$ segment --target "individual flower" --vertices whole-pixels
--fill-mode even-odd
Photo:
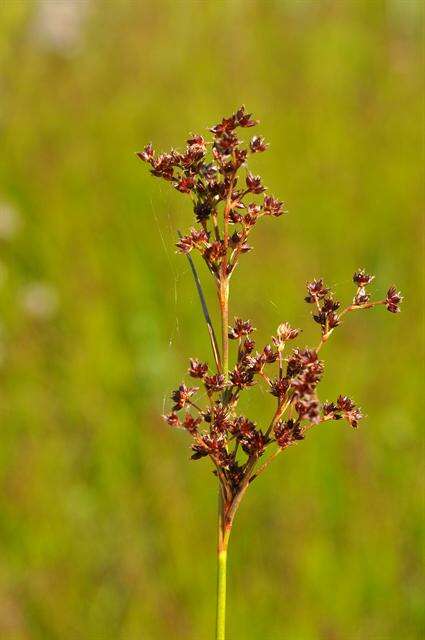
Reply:
[[[298,441],[304,439],[304,435],[300,426],[298,422],[297,422],[292,419],[278,421],[274,426],[273,431],[275,439],[280,448],[284,448],[288,446],[295,441]]]
[[[342,418],[342,417],[341,413],[340,413],[337,405],[333,402],[325,402],[322,407],[322,412],[324,419],[333,419],[338,420]]]
[[[205,422],[211,425],[211,430],[219,432],[225,432],[230,429],[231,423],[230,410],[228,406],[224,405],[220,402],[217,402],[210,407],[203,413]]]
[[[149,161],[152,167],[151,172],[155,177],[159,177],[169,181],[173,181],[175,177],[174,168],[177,164],[176,157],[173,153],[164,154],[154,157]]]
[[[289,387],[289,381],[285,378],[277,378],[270,381],[270,393],[274,396],[281,400],[284,398]]]
[[[193,444],[192,445],[192,449],[194,453],[192,454],[191,458],[192,460],[196,460],[200,459],[209,455],[209,447],[207,443],[202,440],[203,441]]]
[[[262,431],[254,429],[254,430],[247,434],[240,437],[239,441],[244,452],[249,456],[253,456],[257,458],[263,455],[265,448],[269,441]]]
[[[175,404],[173,408],[173,412],[179,410],[186,406],[190,401],[190,397],[194,395],[198,391],[199,387],[188,387],[183,383],[172,393],[171,398]]]
[[[152,144],[150,142],[144,149],[142,152],[137,152],[136,155],[142,160],[146,162],[151,162],[155,155]]]
[[[191,228],[190,233],[186,236],[182,236],[176,244],[176,246],[180,252],[187,254],[194,248],[201,249],[207,245],[209,238],[209,233],[203,229],[197,230],[195,228]]]
[[[391,286],[388,291],[386,296],[385,303],[387,310],[393,313],[398,313],[400,310],[400,306],[399,306],[403,299],[401,292],[397,292],[396,286]]]
[[[366,288],[364,287],[359,287],[353,299],[353,304],[356,306],[361,306],[367,304],[370,300],[370,296],[367,292]]]
[[[250,230],[257,222],[262,209],[261,210],[261,206],[254,203],[250,203],[247,207],[247,213],[243,217],[243,224],[246,229]]]
[[[252,152],[252,153],[263,152],[267,149],[268,145],[263,137],[259,136],[253,136],[253,137],[250,142],[250,148]]]
[[[251,193],[258,194],[263,193],[266,189],[262,184],[261,177],[253,175],[251,172],[248,172],[246,179],[246,185],[248,189]]]
[[[207,148],[204,137],[198,134],[199,135],[192,135],[187,141],[187,150],[186,155],[190,157],[193,160],[200,160],[206,154]]]
[[[226,384],[225,378],[223,374],[213,374],[215,375],[205,376],[203,380],[206,388],[209,393],[212,393],[221,391],[225,388]]]
[[[257,219],[257,218],[261,211],[261,206],[255,203],[250,203],[247,207],[247,213],[254,218]],[[246,217],[245,215],[245,219],[246,221]]]
[[[190,360],[190,364],[188,372],[191,377],[196,378],[203,378],[208,370],[208,364],[201,362],[197,359],[191,358]]]
[[[205,163],[200,167],[200,171],[201,175],[206,181],[210,183],[215,181],[219,172],[218,166],[212,162],[208,162],[210,163]]]
[[[229,377],[232,384],[238,388],[241,389],[251,386],[255,384],[253,379],[254,377],[254,372],[243,368],[237,365],[234,370],[230,372]]]
[[[255,341],[248,337],[246,337],[242,345],[242,353],[246,355],[247,354],[251,353],[255,347]]]
[[[339,302],[330,297],[327,297],[316,303],[319,309],[319,313],[313,314],[313,318],[317,323],[321,325],[323,334],[327,334],[332,329],[338,326],[340,323],[339,317],[336,312],[340,306]]]
[[[178,415],[173,411],[172,413],[165,415],[162,416],[165,421],[169,425],[175,427],[181,426],[180,425],[180,421]]]
[[[316,351],[311,349],[304,349],[294,348],[291,354],[287,361],[287,377],[290,378],[296,376],[307,369],[312,369],[323,368],[323,365],[319,359]]]
[[[232,433],[239,439],[248,436],[256,430],[256,424],[244,416],[239,416],[233,421]]]
[[[349,397],[340,395],[337,400],[336,404],[338,411],[340,411],[342,416],[346,419],[353,428],[357,428],[359,420],[363,419],[363,415],[361,411]]]
[[[233,208],[230,212],[229,215],[229,222],[233,224],[237,224],[242,222],[243,220],[243,216],[240,212]]]
[[[234,150],[234,161],[233,166],[236,170],[237,169],[244,165],[248,154],[248,150],[246,149],[242,149],[238,147],[237,146]]]
[[[285,213],[284,204],[283,202],[276,199],[270,195],[264,197],[263,209],[265,214],[273,216],[278,217],[284,213]]]
[[[308,294],[305,298],[305,301],[309,303],[313,303],[323,298],[327,295],[330,289],[324,285],[323,279],[319,278],[321,279],[316,279],[311,282],[307,284],[307,288]]]
[[[295,410],[298,414],[300,420],[307,420],[313,424],[318,424],[320,421],[320,407],[319,403],[317,399],[314,395],[306,395],[296,402],[295,406]]]
[[[374,280],[374,276],[366,273],[364,269],[358,269],[353,275],[353,281],[357,286],[357,290],[355,295],[353,299],[353,304],[356,306],[360,306],[364,305],[368,303],[370,299],[369,293],[367,292],[366,287]]]
[[[253,248],[246,242],[246,238],[244,234],[240,232],[235,232],[230,239],[230,246],[236,249],[242,253],[246,253]]]
[[[251,370],[255,373],[261,372],[264,368],[265,362],[264,354],[258,352],[254,355],[246,355],[243,360],[244,366]]]
[[[368,275],[365,271],[364,269],[358,269],[353,275],[353,282],[359,287],[364,287],[368,285],[374,280],[375,276],[373,275]]]
[[[184,176],[174,183],[175,188],[182,193],[188,193],[193,190],[195,182],[195,181],[193,176]]]
[[[226,255],[226,248],[224,243],[222,240],[218,240],[206,246],[203,254],[206,261],[210,266],[213,272],[217,272],[222,258]]]
[[[190,413],[186,413],[185,417],[182,423],[182,425],[189,433],[194,434],[196,433],[199,425],[202,421],[202,418],[198,416],[199,417],[193,417]]]
[[[282,351],[284,347],[286,342],[295,339],[299,334],[300,330],[293,328],[286,322],[279,325],[277,329],[277,335],[272,338],[274,345],[279,349],[277,350]]]
[[[252,113],[246,113],[244,104],[238,110],[235,115],[235,121],[238,126],[245,128],[251,127],[257,125],[258,121],[252,118]]]
[[[194,453],[191,458],[195,460],[209,455],[212,457],[216,464],[225,469],[227,469],[234,461],[233,455],[228,453],[225,446],[225,441],[222,434],[217,434],[204,434],[198,442],[192,445],[192,449]]]
[[[207,201],[200,201],[194,204],[194,211],[196,218],[197,222],[201,223],[207,221],[210,216],[213,210],[212,205]]]
[[[250,334],[255,330],[250,321],[248,320],[245,321],[240,318],[236,317],[234,323],[233,327],[229,330],[228,337],[231,339],[237,339]]]
[[[261,357],[263,361],[265,364],[269,364],[273,363],[277,360],[278,356],[278,352],[273,350],[273,349],[270,345],[266,345],[263,350]]]

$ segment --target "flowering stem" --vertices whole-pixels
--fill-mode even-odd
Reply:
[[[225,640],[226,592],[226,581],[227,559],[227,549],[224,549],[218,552],[217,579],[217,610],[216,633],[216,640]]]
[[[228,374],[229,349],[228,334],[228,323],[229,325],[228,316],[229,312],[228,308],[229,292],[229,285],[227,276],[221,276],[219,283],[219,292],[218,290],[219,298],[221,319],[222,339],[222,358],[221,356],[222,371],[227,382]]]
[[[220,486],[219,493],[218,522],[217,566],[217,598],[216,621],[216,640],[225,640],[226,606],[226,591],[227,569],[227,552],[228,542],[231,530],[231,524],[227,524],[226,516],[225,501],[223,495],[223,490]]]
[[[257,457],[251,457],[247,464],[243,480],[236,495],[229,499],[225,498],[223,489],[220,485],[219,494],[218,521],[217,569],[217,605],[216,628],[216,640],[225,640],[226,602],[227,555],[228,544],[235,516],[241,501],[249,485],[252,475],[253,470],[257,461]]]
[[[220,487],[219,494],[218,532],[217,561],[217,604],[216,627],[216,640],[225,640],[226,600],[227,554],[227,548],[233,520],[227,517],[227,500],[224,499],[222,486]],[[228,306],[229,296],[229,277],[227,271],[228,227],[228,223],[234,175],[233,174],[229,188],[223,218],[223,240],[225,252],[221,266],[221,271],[218,283],[218,292],[221,320],[222,341],[221,364],[221,370],[227,383],[228,380],[229,366],[229,340],[228,336],[229,326],[229,310]],[[223,394],[223,401],[228,405],[229,397],[225,390]]]
[[[280,217],[285,211],[284,203],[267,193],[260,176],[253,175],[247,166],[247,155],[265,151],[268,145],[262,136],[254,136],[243,148],[235,129],[252,127],[258,122],[241,106],[237,111],[209,129],[214,138],[208,143],[202,135],[190,135],[184,154],[173,149],[168,153],[157,155],[150,143],[137,156],[149,164],[153,175],[165,179],[172,187],[189,196],[198,227],[192,227],[187,236],[180,235],[176,247],[187,257],[196,285],[208,331],[217,372],[207,363],[191,357],[188,375],[199,380],[199,386],[188,386],[183,382],[171,395],[174,404],[171,413],[163,417],[170,426],[185,429],[192,438],[192,459],[210,458],[219,486],[217,565],[217,607],[216,640],[225,640],[227,548],[234,518],[250,483],[265,471],[283,450],[303,439],[306,431],[319,423],[345,418],[354,429],[363,414],[350,398],[340,395],[335,402],[321,404],[315,390],[323,375],[324,367],[318,353],[347,313],[384,304],[390,313],[398,313],[402,297],[393,284],[388,290],[385,298],[372,303],[366,287],[375,279],[361,268],[352,275],[357,290],[351,304],[339,313],[340,304],[320,277],[307,284],[306,302],[313,305],[313,320],[321,326],[321,340],[316,350],[296,348],[284,360],[283,351],[285,344],[298,336],[300,329],[293,329],[287,322],[280,324],[273,339],[274,346],[268,345],[254,355],[255,341],[249,337],[254,330],[250,322],[235,317],[233,326],[229,328],[229,296],[230,280],[241,256],[252,248],[246,243],[251,230],[262,216]],[[264,378],[270,393],[277,398],[277,407],[267,429],[258,429],[256,423],[239,414],[237,407],[240,393],[255,384],[255,376]],[[190,255],[192,251],[200,253],[217,287],[222,339],[216,336],[194,261]],[[229,339],[239,340],[236,363],[232,359],[229,372]],[[204,409],[190,398],[201,389],[205,398]],[[263,368],[278,361],[278,374],[267,375]],[[259,461],[270,444],[278,445],[265,462]],[[247,195],[262,195],[262,202],[242,202]],[[243,167],[247,169],[243,187],[239,171]],[[184,409],[184,418],[177,414]]]

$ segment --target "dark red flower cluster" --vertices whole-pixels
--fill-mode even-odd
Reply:
[[[367,288],[376,276],[367,274],[364,269],[359,269],[353,275],[353,282],[358,286],[351,305],[339,312],[340,302],[334,299],[330,289],[324,283],[323,279],[314,280],[307,284],[308,295],[305,297],[305,301],[315,305],[315,310],[312,314],[314,320],[321,326],[323,341],[326,341],[329,336],[332,332],[341,322],[341,318],[348,312],[360,309],[366,309],[380,305],[385,305],[390,312],[395,313],[400,312],[400,304],[403,298],[393,285],[388,291],[385,299],[375,301],[371,301],[370,293]]]
[[[283,350],[286,342],[290,341],[296,338],[299,334],[300,330],[298,329],[294,329],[288,324],[290,323],[285,322],[278,326],[277,331],[277,335],[272,338],[274,344],[279,350]]]
[[[276,441],[280,448],[285,448],[298,440],[304,439],[304,435],[302,430],[297,422],[296,423],[293,419],[289,419],[285,421],[278,421],[274,426],[273,430]]]
[[[262,136],[254,136],[245,144],[238,136],[238,131],[252,127],[258,123],[242,106],[234,113],[209,129],[212,134],[212,140],[207,142],[202,135],[191,135],[187,141],[185,151],[180,153],[173,149],[167,153],[157,155],[150,143],[137,156],[149,164],[153,175],[164,179],[180,192],[191,196],[196,221],[200,226],[199,230],[192,228],[189,234],[182,237],[176,244],[179,251],[186,254],[194,249],[198,250],[212,272],[218,280],[221,272],[231,273],[237,265],[240,255],[248,252],[251,248],[247,241],[251,230],[262,216],[279,216],[286,212],[284,202],[264,193],[268,190],[264,185],[260,176],[252,174],[246,167],[248,155],[266,151],[268,145]],[[237,231],[229,235],[227,224],[238,225]],[[239,171],[245,166],[246,172],[241,185]],[[220,207],[223,207],[223,224],[219,223]],[[262,197],[261,201],[252,201],[251,197]]]
[[[393,313],[398,313],[400,310],[400,306],[399,306],[403,299],[400,292],[397,291],[395,286],[391,286],[388,291],[386,296],[385,303],[387,310]]]
[[[194,395],[198,391],[198,387],[188,387],[183,383],[172,393],[171,398],[175,404],[173,408],[173,412],[179,410],[183,408],[188,404],[190,404],[190,397]]]
[[[332,419],[337,420],[343,418],[345,418],[352,427],[357,428],[359,420],[363,419],[363,415],[361,411],[349,397],[340,395],[335,404],[334,402],[328,403],[324,403],[322,409],[322,414],[325,420]]]
[[[208,371],[208,364],[201,362],[197,359],[190,358],[190,365],[188,371],[190,376],[196,378],[204,378],[204,377]]]
[[[369,302],[370,296],[366,289],[367,285],[368,285],[374,280],[374,276],[366,274],[365,269],[360,269],[353,274],[353,281],[357,286],[357,290],[353,300],[353,305],[357,306],[361,306]]]
[[[315,304],[317,310],[312,314],[314,321],[321,325],[322,334],[326,335],[333,329],[339,325],[339,318],[336,312],[340,308],[340,303],[334,299],[329,288],[325,286],[323,280],[319,279],[307,284],[307,288],[308,294],[305,299],[307,303]]]
[[[269,147],[262,136],[254,136],[246,145],[239,139],[240,131],[254,126],[258,122],[242,107],[209,129],[213,139],[207,142],[202,135],[191,135],[182,154],[174,150],[157,156],[150,144],[138,156],[150,165],[152,174],[168,181],[181,193],[190,194],[197,225],[177,241],[177,248],[183,255],[195,250],[201,254],[216,281],[222,330],[222,346],[220,351],[202,294],[201,299],[209,331],[215,362],[213,367],[195,358],[190,360],[188,372],[190,377],[199,380],[200,387],[188,387],[183,383],[172,393],[173,409],[164,418],[170,426],[184,429],[192,436],[192,459],[211,458],[222,491],[224,520],[232,518],[239,499],[249,484],[278,452],[303,439],[307,430],[316,425],[332,420],[344,419],[355,429],[363,416],[361,411],[349,397],[340,395],[335,402],[320,402],[317,389],[324,372],[324,363],[318,356],[323,346],[348,313],[381,305],[393,314],[399,311],[402,297],[395,286],[390,287],[384,298],[373,301],[369,289],[375,277],[360,269],[352,275],[356,289],[352,302],[343,308],[321,277],[307,284],[306,302],[313,305],[312,319],[321,327],[320,341],[315,348],[296,347],[286,354],[287,343],[296,339],[301,332],[286,322],[279,325],[270,343],[258,352],[252,334],[255,330],[251,321],[236,317],[232,326],[228,326],[228,295],[229,277],[237,263],[240,255],[249,251],[248,234],[262,216],[279,216],[285,212],[284,203],[267,193],[262,178],[247,169],[241,180],[239,171],[245,166],[250,153],[264,152]],[[274,399],[275,409],[269,425],[258,425],[247,417],[238,413],[238,404],[242,392],[257,383],[264,385]],[[255,466],[267,449],[275,445],[275,451],[258,470]],[[233,341],[234,361],[229,367],[229,340]],[[198,391],[201,399],[194,402],[193,398]]]
[[[209,237],[209,233],[203,229],[197,230],[191,227],[190,233],[186,236],[181,237],[179,241],[175,244],[180,250],[181,252],[186,254],[195,248],[202,250],[208,246]]]
[[[231,339],[239,339],[252,333],[255,329],[249,320],[245,321],[240,318],[235,318],[234,326],[229,330],[228,337]]]

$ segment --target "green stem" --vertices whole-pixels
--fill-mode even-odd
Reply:
[[[226,603],[226,580],[227,558],[227,549],[224,549],[218,552],[217,581],[217,612],[216,635],[216,640],[225,640]]]
[[[220,486],[219,497],[218,520],[218,534],[217,557],[217,599],[216,622],[216,640],[225,640],[226,606],[226,589],[227,567],[227,551],[229,536],[230,536],[231,526],[226,525],[225,508],[225,502],[221,488]]]
[[[227,382],[228,374],[228,360],[229,348],[228,337],[229,311],[228,307],[229,293],[229,284],[227,276],[222,276],[219,283],[219,296],[222,336],[222,352],[221,357],[222,371]]]
[[[227,551],[228,542],[234,517],[228,518],[227,512],[228,502],[225,487],[220,485],[219,492],[218,527],[217,566],[217,606],[216,629],[216,640],[225,640],[226,604]],[[228,337],[229,323],[229,291],[228,256],[229,236],[228,232],[229,216],[234,178],[234,173],[230,182],[223,218],[223,242],[225,250],[221,266],[218,282],[218,295],[220,308],[222,339],[221,368],[226,382],[228,381],[229,367],[229,341]],[[223,403],[228,405],[229,399],[226,389],[223,393]],[[213,220],[216,231],[216,238],[220,239],[215,218]]]

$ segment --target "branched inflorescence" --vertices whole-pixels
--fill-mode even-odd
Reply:
[[[362,269],[354,273],[353,280],[356,288],[352,302],[343,308],[321,278],[307,284],[306,302],[313,307],[312,317],[321,329],[320,340],[316,348],[291,348],[289,344],[298,337],[299,331],[286,322],[280,325],[270,343],[258,351],[253,336],[255,330],[250,321],[236,317],[231,327],[228,318],[228,299],[229,283],[241,256],[251,250],[249,240],[251,232],[262,217],[280,217],[286,211],[284,203],[268,193],[260,176],[254,175],[246,168],[249,154],[264,152],[268,146],[263,137],[253,136],[246,145],[239,138],[239,132],[254,126],[258,123],[241,107],[237,112],[209,129],[212,135],[211,142],[200,135],[191,135],[183,154],[174,150],[158,156],[150,143],[138,156],[150,165],[152,174],[169,182],[171,186],[190,198],[196,223],[176,244],[180,253],[199,252],[216,282],[222,323],[222,345],[219,349],[212,327],[210,333],[214,359],[213,366],[191,358],[188,373],[190,378],[197,381],[195,386],[180,385],[172,394],[173,408],[164,418],[169,425],[187,430],[192,439],[192,459],[210,458],[220,483],[221,499],[222,545],[226,545],[236,510],[247,487],[281,451],[303,439],[308,429],[327,421],[344,419],[355,429],[363,413],[349,397],[341,395],[333,402],[320,402],[316,391],[324,371],[324,363],[319,357],[321,348],[348,313],[381,305],[394,314],[398,312],[402,297],[394,286],[390,287],[385,298],[374,301],[370,299],[369,286],[374,278]],[[258,383],[264,384],[274,399],[274,412],[268,424],[260,426],[238,411],[240,395]],[[236,343],[234,366],[229,369],[229,340]],[[200,406],[197,396],[207,399],[206,406]]]

